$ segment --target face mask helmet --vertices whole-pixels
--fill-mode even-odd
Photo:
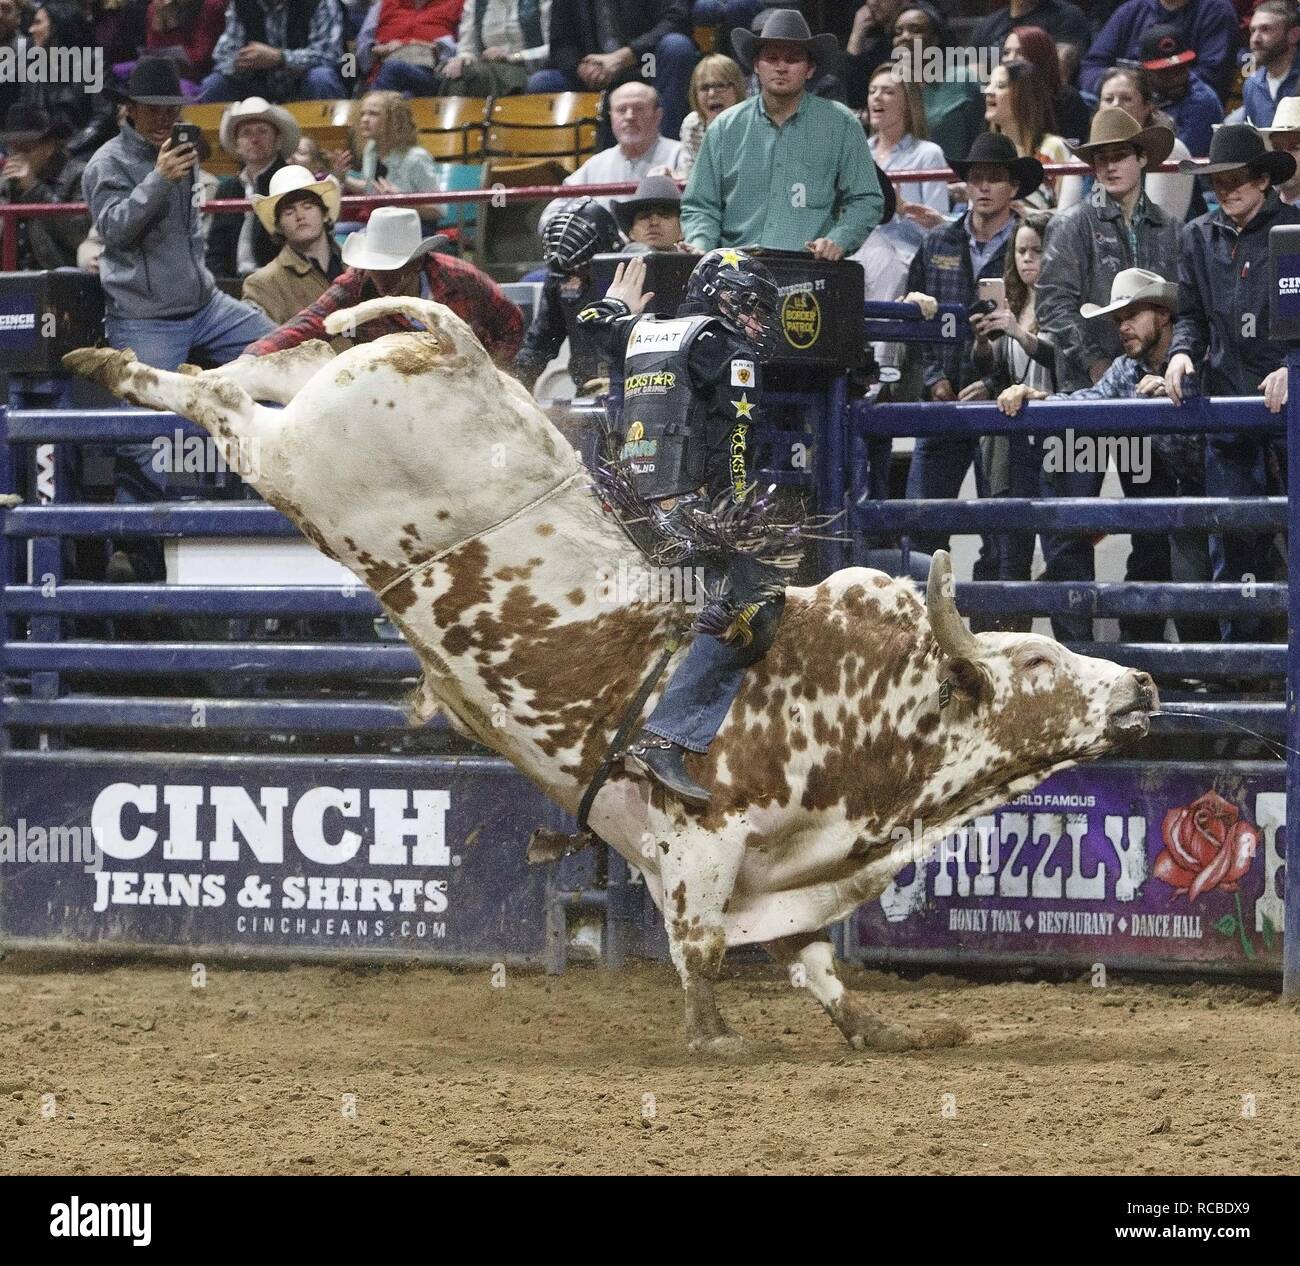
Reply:
[[[780,347],[780,331],[778,322],[779,292],[771,272],[757,259],[741,250],[722,248],[707,252],[696,266],[687,282],[685,299],[693,304],[705,306],[751,344],[760,360],[770,360]]]
[[[618,226],[612,214],[599,202],[589,198],[568,209],[559,212],[549,220],[543,232],[543,258],[552,274],[569,275],[588,265],[597,253],[618,250],[622,240]]]

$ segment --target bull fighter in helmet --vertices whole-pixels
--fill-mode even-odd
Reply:
[[[705,490],[710,499],[730,493],[731,502],[741,503],[749,490],[749,436],[761,397],[760,363],[776,349],[778,289],[767,267],[741,249],[721,249],[705,254],[692,273],[676,317],[664,320],[640,313],[653,295],[642,295],[646,264],[639,257],[619,265],[605,298],[583,310],[578,316],[605,344],[614,385],[622,381],[626,435],[620,458],[638,493],[649,503],[662,503]],[[723,722],[748,668],[765,654],[773,639],[784,600],[780,596],[745,605],[722,636],[697,635],[649,719],[626,749],[628,770],[652,778],[688,804],[706,805],[711,793],[692,779],[684,765],[684,752],[704,753]]]

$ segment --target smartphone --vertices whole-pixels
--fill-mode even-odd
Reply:
[[[1000,278],[986,278],[978,280],[978,292],[980,300],[991,300],[995,309],[1001,309],[1005,307],[1005,281]]]
[[[174,149],[187,144],[192,146],[197,150],[202,130],[198,124],[179,121],[173,124],[170,137],[171,148]]]

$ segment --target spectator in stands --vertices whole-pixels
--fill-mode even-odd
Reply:
[[[674,180],[666,176],[648,176],[640,182],[632,198],[616,202],[613,207],[615,219],[630,244],[626,251],[630,254],[674,250],[682,235],[680,218],[681,194]]]
[[[372,193],[395,194],[434,192],[441,188],[437,167],[430,154],[420,144],[409,101],[395,91],[374,91],[366,94],[355,106],[354,144],[360,142],[360,170],[350,170],[351,154],[344,149],[335,154],[332,166],[333,173],[347,191],[354,194]],[[431,204],[417,208],[422,219],[435,226],[444,210],[443,206]]]
[[[601,363],[598,342],[578,323],[577,316],[596,296],[591,295],[592,277],[591,262],[597,254],[620,250],[622,242],[618,226],[610,212],[596,199],[588,198],[576,201],[548,221],[543,234],[543,258],[548,268],[537,310],[514,363],[513,373],[530,391],[568,338],[570,346],[568,372],[576,390],[598,377],[608,377],[609,365]]]
[[[456,52],[456,36],[464,0],[376,0],[369,11],[357,40],[358,63],[372,87],[417,96],[432,96],[440,93],[441,67]]]
[[[443,67],[439,95],[462,96],[503,96],[525,92],[529,75],[542,70],[549,54],[547,34],[550,28],[551,0],[465,0],[456,53]]]
[[[767,5],[765,0],[690,0],[691,24],[697,27],[713,28],[718,35],[739,27],[749,27],[754,19]],[[715,48],[723,45],[722,38],[715,38]]]
[[[979,133],[984,129],[982,88],[978,77],[971,69],[958,67],[957,73],[938,82],[928,78],[920,84],[930,139],[940,146],[950,162],[965,156]],[[916,0],[906,5],[895,21],[893,58],[899,58],[904,51],[942,49],[953,42],[941,12],[926,0]]]
[[[1055,43],[1046,31],[1038,27],[1023,26],[1012,30],[1003,43],[1001,60],[1004,65],[1019,60],[1027,61],[1034,65],[1048,87],[1057,131],[1066,141],[1078,141],[1087,135],[1092,112],[1076,88],[1062,80],[1060,61]]]
[[[1207,167],[1185,166],[1209,179],[1220,209],[1195,219],[1182,229],[1179,268],[1180,304],[1165,380],[1169,396],[1180,404],[1192,378],[1208,396],[1244,396],[1262,391],[1269,411],[1279,412],[1287,399],[1286,345],[1269,335],[1269,232],[1275,226],[1300,224],[1300,208],[1282,205],[1273,187],[1293,177],[1297,160],[1289,153],[1266,150],[1263,139],[1248,125],[1224,125],[1213,134]],[[1210,435],[1206,448],[1206,491],[1209,496],[1253,496],[1268,492],[1270,456],[1285,470],[1284,447],[1259,434]],[[1270,580],[1269,538],[1233,534],[1210,539],[1215,581]],[[1238,618],[1222,625],[1224,636],[1250,641],[1260,626],[1257,618]]]
[[[202,79],[211,72],[213,52],[223,29],[226,0],[149,0],[144,52],[158,56],[169,56],[177,62],[183,93],[188,100],[196,100],[201,90]],[[112,66],[114,76],[125,80],[135,62],[133,57]]]
[[[174,61],[144,56],[133,68],[124,91],[108,87],[110,98],[125,103],[125,117],[118,136],[95,153],[83,174],[83,190],[93,222],[105,245],[98,266],[106,304],[105,333],[111,347],[132,349],[141,363],[172,371],[198,353],[217,365],[236,358],[244,346],[273,329],[266,317],[219,290],[204,263],[204,236],[194,191],[197,154],[192,146],[173,147],[170,134],[184,101]],[[117,499],[131,501],[158,500],[165,492],[164,476],[153,468],[150,444],[120,446],[116,454]],[[123,554],[115,574],[122,578],[153,579],[162,575],[161,550],[155,545],[141,545],[132,562]]]
[[[1070,162],[1070,153],[1065,141],[1054,132],[1054,116],[1048,84],[1033,64],[1020,60],[995,67],[985,90],[985,119],[991,131],[1005,135],[1011,140],[1020,156],[1037,158],[1040,163]],[[1027,200],[1027,205],[1039,209],[1061,209],[1076,204],[1081,195],[1081,180],[1077,177],[1049,177]]]
[[[1279,101],[1295,95],[1300,84],[1300,58],[1296,55],[1300,41],[1300,12],[1293,0],[1262,0],[1251,16],[1249,42],[1255,70],[1244,82],[1242,92],[1245,121],[1258,128],[1270,126]]]
[[[147,39],[147,12],[148,0],[74,0],[93,24],[95,46],[104,50],[104,60],[113,68],[120,62],[134,58],[142,51]]]
[[[1271,125],[1254,129],[1263,136],[1269,149],[1290,154],[1300,163],[1300,97],[1285,97],[1279,102]],[[1293,206],[1300,202],[1300,165],[1295,174],[1277,186],[1278,196],[1284,205]]]
[[[345,269],[331,230],[339,219],[341,203],[338,183],[331,178],[315,181],[310,171],[296,165],[288,165],[277,171],[270,183],[268,196],[255,198],[255,211],[261,227],[282,247],[273,260],[244,279],[243,300],[263,313],[278,327],[318,300]]]
[[[53,119],[40,109],[18,101],[7,110],[0,141],[7,155],[0,177],[0,201],[8,203],[69,203],[81,201],[81,182],[86,163],[72,156],[67,149],[68,127],[66,121]],[[18,229],[18,268],[23,271],[77,266],[77,250],[90,228],[89,219],[83,215],[68,215],[9,221],[5,230]]]
[[[0,0],[0,50],[7,50],[13,58],[13,65],[26,64],[26,51],[30,42],[24,31],[26,17],[20,0]],[[0,79],[0,108],[7,111],[10,105],[19,100],[24,86],[18,77]]]
[[[28,80],[23,86],[20,100],[43,110],[54,120],[63,120],[70,130],[68,148],[77,156],[86,157],[113,134],[113,104],[89,82],[61,76]],[[50,0],[36,9],[29,32],[30,43],[57,56],[59,50],[95,49],[94,27],[80,6],[67,0]],[[80,63],[74,60],[69,65],[75,68]]]
[[[225,28],[213,53],[214,71],[203,80],[200,102],[226,102],[257,95],[274,102],[342,98],[348,95],[340,72],[343,50],[343,12],[333,0],[230,0],[225,13]]]
[[[1074,157],[1092,166],[1095,184],[1089,198],[1055,217],[1048,233],[1045,256],[1038,285],[1038,314],[1041,327],[1052,336],[1057,349],[1056,378],[1062,390],[1074,391],[1097,382],[1119,352],[1119,335],[1113,325],[1099,322],[1080,325],[1077,314],[1083,302],[1099,304],[1108,297],[1115,274],[1126,268],[1139,267],[1168,276],[1176,275],[1181,224],[1150,202],[1143,192],[1143,172],[1165,161],[1173,144],[1173,133],[1161,126],[1142,128],[1122,110],[1100,110],[1093,120],[1088,142],[1071,148]]]
[[[844,59],[846,99],[851,108],[859,110],[866,106],[870,82],[877,67],[889,61],[894,45],[894,24],[900,14],[908,5],[908,0],[868,0],[856,10],[846,42]]]
[[[762,91],[717,118],[708,130],[687,186],[682,221],[688,246],[703,253],[719,246],[759,245],[784,250],[810,250],[816,258],[834,261],[856,251],[881,219],[884,202],[861,122],[842,104],[809,94],[805,88],[836,44],[834,36],[814,36],[797,10],[774,9],[759,37],[744,29],[733,31],[733,45],[743,70],[756,70]],[[772,196],[772,189],[789,188],[789,197]]]
[[[1124,110],[1143,128],[1159,126],[1174,132],[1173,119],[1155,106],[1155,93],[1149,75],[1139,67],[1111,68],[1102,79],[1099,98],[1100,108],[1118,108]],[[1172,219],[1185,221],[1190,214],[1200,214],[1204,209],[1204,201],[1193,177],[1175,173],[1147,172],[1144,177],[1144,191],[1149,200],[1160,207]],[[1192,157],[1187,147],[1176,135],[1169,160],[1180,161]]]
[[[1143,39],[1150,26],[1173,26],[1185,48],[1196,49],[1199,59],[1199,72],[1209,86],[1222,97],[1228,92],[1235,69],[1235,57],[1238,46],[1238,20],[1230,0],[1126,0],[1112,15],[1085,54],[1080,70],[1080,87],[1085,94],[1097,94],[1101,78],[1108,68],[1123,61],[1133,62],[1150,60],[1143,50]]]
[[[619,86],[609,96],[608,107],[616,144],[591,156],[563,182],[566,187],[638,181],[652,171],[665,170],[679,175],[681,167],[681,143],[661,135],[664,115],[657,92],[646,83],[630,82]],[[558,198],[547,204],[540,215],[539,230],[543,229],[551,217],[570,203],[572,199]],[[611,209],[615,199],[607,196],[597,199],[607,209]]]
[[[701,59],[692,73],[688,95],[690,110],[682,124],[681,135],[682,150],[679,161],[679,173],[687,176],[699,153],[705,130],[721,112],[745,99],[747,95],[745,78],[736,62],[723,54],[711,54]]]
[[[290,163],[307,168],[318,178],[322,178],[330,169],[330,163],[318,142],[304,133],[300,138],[297,146],[290,158]]]
[[[666,135],[678,136],[685,113],[689,77],[698,53],[689,33],[689,0],[552,0],[548,67],[529,76],[528,92],[598,91],[632,81],[651,82],[658,91]]]
[[[913,260],[908,279],[908,291],[924,293],[940,302],[970,306],[978,299],[977,280],[1004,277],[1007,247],[1019,221],[1011,203],[1027,198],[1044,180],[1039,160],[1019,155],[1009,137],[987,132],[977,137],[967,158],[951,164],[967,187],[971,207],[961,219],[930,230]],[[917,438],[907,484],[909,499],[957,497],[967,470],[978,455],[978,436],[971,434]],[[921,351],[923,391],[929,399],[947,402],[988,398],[988,391],[973,363],[971,346],[965,342],[954,344],[924,344]],[[998,541],[985,537],[976,569],[977,579],[995,579],[1000,565],[1001,551]],[[914,533],[912,547],[928,552],[945,545],[944,537]],[[981,496],[987,493],[981,464],[976,460],[976,490]]]
[[[215,196],[219,199],[247,199],[268,194],[272,177],[283,167],[299,142],[300,130],[291,114],[257,96],[227,107],[220,122],[219,139],[222,149],[242,162],[239,173],[221,179]],[[207,266],[216,276],[224,278],[245,277],[270,262],[279,251],[276,245],[251,211],[214,214],[208,237]]]
[[[377,207],[364,228],[348,237],[342,249],[342,259],[347,268],[318,300],[295,317],[246,347],[245,355],[262,355],[298,345],[306,340],[325,337],[325,317],[374,297],[400,295],[418,296],[445,304],[469,324],[486,350],[501,367],[508,367],[518,350],[523,330],[522,314],[491,279],[470,264],[438,252],[449,243],[440,235],[423,237],[419,216],[411,208]],[[383,335],[413,328],[403,317],[391,317],[357,326],[355,340],[367,342]]]
[[[1005,56],[1007,38],[1016,28],[1032,28],[1042,30],[1053,43],[1053,56],[1057,56],[1054,45],[1067,43],[1086,48],[1092,41],[1092,25],[1082,9],[1067,0],[1010,0],[1009,4],[998,7],[975,25],[970,35],[970,43],[976,47],[996,49],[995,56]],[[1022,49],[1017,55],[1036,62],[1037,58]],[[1061,127],[1067,127],[1066,121],[1061,119]]]
[[[1115,275],[1106,304],[1084,303],[1078,313],[1089,326],[1113,325],[1120,350],[1095,384],[1055,395],[1041,385],[1026,382],[1008,387],[997,397],[1000,410],[1013,417],[1028,399],[1126,399],[1164,395],[1164,378],[1179,301],[1178,286],[1158,273],[1142,268],[1128,268]],[[1204,457],[1200,436],[1152,436],[1145,460],[1119,464],[1118,474],[1127,497],[1204,496]],[[1204,536],[1195,532],[1133,533],[1125,574],[1128,582],[1203,582],[1210,576]],[[1143,642],[1163,640],[1166,620],[1163,616],[1120,617],[1121,640]],[[1091,620],[1078,617],[1053,617],[1054,636],[1063,641],[1090,639]],[[1057,547],[1070,538],[1042,539],[1047,566],[1043,580],[1093,578],[1090,564],[1085,577],[1060,571]],[[1176,622],[1180,637],[1187,642],[1213,638],[1212,621],[1186,617]],[[1085,496],[1054,473],[1045,473],[1044,482],[1056,495]],[[1083,542],[1091,565],[1091,545]]]
[[[1148,29],[1142,40],[1141,66],[1151,77],[1152,84],[1163,109],[1173,120],[1175,131],[1194,157],[1207,154],[1213,128],[1224,121],[1224,113],[1220,100],[1213,90],[1192,72],[1192,66],[1197,60],[1197,54],[1171,26],[1156,26]]]
[[[1046,213],[1033,212],[1018,224],[1009,242],[1004,273],[1004,301],[990,313],[970,318],[975,337],[971,356],[976,371],[981,374],[989,396],[995,398],[1017,383],[1046,393],[1055,390],[1055,348],[1049,335],[1038,326],[1035,290],[1040,273],[1043,246],[1050,218]],[[1042,449],[1037,437],[1019,434],[981,437],[980,455],[988,497],[1038,497],[1043,469]],[[1033,531],[1001,533],[997,540],[999,581],[1025,581],[1031,578],[1035,536]],[[1011,631],[1028,631],[1032,623],[1031,617],[1014,617],[999,621],[997,627]]]

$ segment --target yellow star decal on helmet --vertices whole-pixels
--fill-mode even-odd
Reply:
[[[747,398],[747,393],[743,392],[739,401],[732,400],[738,418],[741,417],[752,420],[752,416],[753,402],[749,402]]]
[[[733,249],[725,249],[720,251],[721,262],[730,266],[739,266],[741,259],[739,252]]]

